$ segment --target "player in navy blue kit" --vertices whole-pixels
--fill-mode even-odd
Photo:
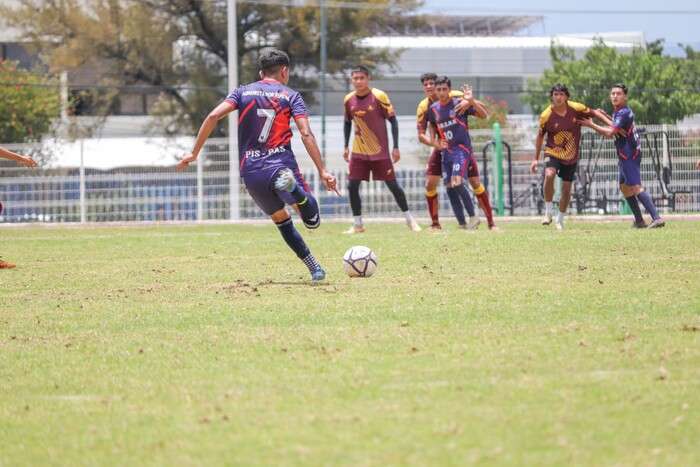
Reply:
[[[604,128],[596,124],[590,119],[579,119],[580,124],[591,128],[606,137],[614,137],[618,160],[620,190],[627,201],[635,218],[633,228],[657,228],[664,227],[665,221],[660,217],[651,197],[642,187],[640,170],[641,158],[641,141],[634,123],[634,115],[627,103],[627,87],[619,82],[611,87],[611,100],[614,107],[614,112],[612,118],[601,110],[597,111],[597,117],[604,121],[609,126]],[[640,201],[652,218],[651,224],[647,225],[643,218],[639,205]]]
[[[462,207],[463,205],[470,217],[468,228],[475,230],[480,222],[474,211],[474,207],[466,187],[463,182],[466,177],[474,190],[480,205],[486,216],[490,230],[498,230],[494,222],[488,194],[480,181],[478,169],[474,156],[468,126],[468,116],[472,115],[482,119],[487,117],[487,113],[482,103],[474,98],[471,87],[465,83],[463,87],[463,99],[451,95],[451,81],[445,76],[441,76],[435,81],[438,101],[430,105],[428,119],[431,125],[431,134],[436,150],[442,150],[442,165],[443,179],[450,202],[460,227],[467,228],[467,224]],[[469,106],[464,113],[460,113],[459,106],[464,99]]]
[[[290,60],[285,52],[273,49],[262,52],[260,58],[261,80],[236,89],[206,117],[199,130],[192,152],[181,159],[178,166],[180,171],[196,159],[206,140],[216,126],[218,121],[234,110],[239,109],[238,128],[239,170],[249,193],[258,206],[275,222],[284,240],[309,269],[313,281],[324,280],[326,273],[310,252],[304,240],[294,226],[285,204],[289,204],[298,212],[306,227],[313,229],[320,225],[318,204],[311,194],[301,174],[294,154],[291,149],[292,132],[289,124],[293,117],[301,135],[302,141],[317,169],[325,189],[338,193],[336,179],[325,170],[321,154],[309,124],[305,104],[300,94],[287,86],[290,70]]]

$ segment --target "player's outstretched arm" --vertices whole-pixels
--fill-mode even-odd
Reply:
[[[475,116],[481,119],[484,119],[488,117],[488,113],[484,105],[481,101],[474,99]]]
[[[6,149],[0,146],[0,157],[5,159],[12,160],[24,165],[28,168],[33,168],[37,166],[37,162],[32,158],[28,156],[24,156],[13,152]]]
[[[295,122],[299,130],[302,141],[306,149],[317,169],[322,182],[325,188],[329,191],[335,191],[340,197],[341,195],[337,188],[337,179],[326,171],[318,145],[307,118],[303,116],[295,117]]]
[[[612,117],[604,110],[600,108],[595,110],[594,109],[595,117],[596,118],[604,123],[609,126],[613,125],[612,124]]]
[[[224,101],[211,111],[205,119],[198,132],[192,152],[183,157],[178,164],[178,170],[182,170],[197,159],[198,155],[207,139],[216,127],[218,123],[218,121],[226,116],[235,109],[232,104]]]
[[[594,122],[591,118],[582,118],[577,120],[581,126],[585,126],[592,129],[605,137],[610,138],[618,134],[625,134],[624,130],[621,130],[611,126],[606,127],[602,127]]]

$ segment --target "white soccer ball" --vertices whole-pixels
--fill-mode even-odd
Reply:
[[[377,265],[377,257],[369,247],[357,245],[352,247],[347,250],[343,257],[343,270],[351,277],[369,277],[375,272]]]

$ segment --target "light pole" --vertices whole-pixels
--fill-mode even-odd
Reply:
[[[230,220],[238,220],[240,217],[239,198],[239,192],[240,178],[238,169],[237,132],[237,119],[238,111],[230,112],[228,119],[229,127],[228,143],[229,153],[229,184]],[[238,87],[238,64],[237,59],[238,55],[237,32],[237,0],[228,0],[227,23],[228,49],[228,89],[232,90]]]

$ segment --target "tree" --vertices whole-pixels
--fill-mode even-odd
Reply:
[[[52,70],[67,70],[73,76],[89,67],[99,70],[93,84],[118,90],[130,85],[147,85],[160,92],[160,100],[152,110],[166,117],[165,124],[170,133],[192,132],[207,113],[226,94],[227,29],[226,0],[193,1],[189,0],[96,0],[89,2],[77,0],[17,0],[18,8],[0,7],[0,13],[8,24],[18,29]],[[295,1],[276,4],[267,1],[239,0],[237,8],[239,79],[243,83],[257,79],[259,53],[264,48],[275,47],[288,51],[294,64],[291,85],[300,89],[316,87],[320,68],[320,10],[318,6],[306,6]],[[405,15],[420,6],[420,0],[366,0],[348,8],[348,2],[328,2],[328,54],[327,69],[330,74],[341,74],[351,65],[360,62],[371,65],[378,63],[392,65],[396,57],[391,52],[358,46],[358,40],[373,33],[377,27],[419,22],[421,17]],[[95,112],[107,113],[121,97],[122,92],[105,93],[101,87],[89,95],[80,96],[84,102],[92,102]]]
[[[676,59],[662,56],[662,40],[648,44],[647,48],[637,47],[630,53],[620,53],[615,48],[605,45],[602,39],[597,39],[593,47],[589,49],[581,59],[576,59],[572,49],[553,44],[551,50],[553,68],[545,70],[540,80],[531,80],[528,85],[530,92],[522,97],[523,102],[531,105],[534,113],[539,114],[550,102],[547,89],[556,82],[567,84],[573,100],[584,103],[591,108],[604,108],[610,113],[612,109],[609,96],[610,86],[617,82],[624,82],[630,91],[628,103],[635,113],[635,120],[643,124],[654,123],[671,123],[700,111],[700,98],[697,92],[697,75],[698,59],[690,60],[691,52],[688,59]]]
[[[51,134],[54,128],[53,124],[60,115],[61,102],[57,80],[40,71],[31,71],[20,68],[17,62],[9,61],[4,61],[0,57],[0,114],[4,116],[0,120],[0,143],[11,143],[39,142],[44,135]]]

